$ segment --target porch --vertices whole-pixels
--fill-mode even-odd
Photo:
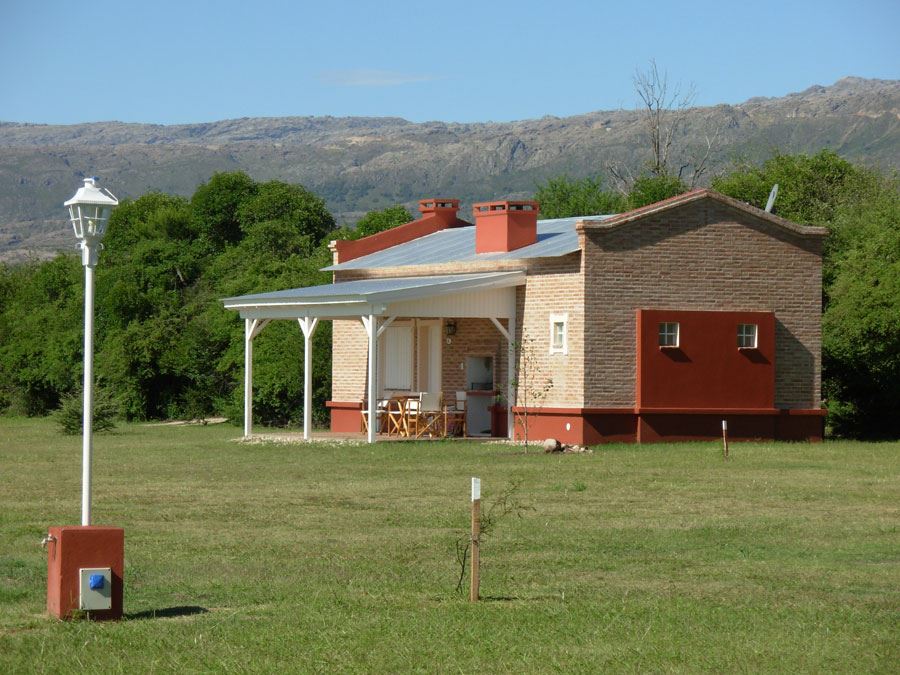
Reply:
[[[333,320],[333,393],[329,405],[333,432],[353,434],[362,428],[363,419],[379,419],[378,402],[394,396],[411,396],[418,392],[436,393],[451,402],[463,391],[469,402],[467,425],[476,435],[497,433],[495,400],[515,401],[516,287],[525,283],[524,271],[359,280],[224,299],[224,307],[238,311],[245,322],[244,438],[252,437],[253,341],[272,320],[297,321],[304,338],[304,398],[303,439],[311,439],[312,337],[321,320]],[[511,406],[505,405],[505,437],[513,438],[514,423]],[[365,438],[370,443],[378,440],[378,424],[369,424]]]

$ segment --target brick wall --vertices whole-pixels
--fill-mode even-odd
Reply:
[[[587,229],[581,234],[588,282],[585,289],[585,405],[589,407],[629,407],[635,404],[635,312],[636,308],[694,310],[773,311],[776,319],[776,361],[775,406],[786,408],[812,408],[820,406],[821,360],[821,238],[800,236],[759,218],[705,198],[612,230]]]

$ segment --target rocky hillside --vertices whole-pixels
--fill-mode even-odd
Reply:
[[[413,123],[397,118],[342,118],[320,117],[256,118],[171,126],[109,122],[64,126],[0,123],[0,258],[14,259],[73,247],[61,203],[73,193],[84,175],[97,175],[120,198],[155,190],[188,195],[215,171],[244,170],[257,179],[278,179],[301,183],[324,197],[340,222],[347,222],[367,210],[432,195],[458,197],[466,201],[531,194],[537,181],[561,173],[580,176],[602,173],[610,162],[638,169],[646,159],[640,113],[628,109],[505,123],[462,124],[438,122]],[[769,156],[776,149],[786,152],[812,152],[828,147],[851,159],[887,167],[900,167],[900,82],[846,78],[828,87],[817,86],[779,98],[753,98],[741,104],[693,108],[689,114],[680,145],[688,155],[718,131],[717,149],[712,158],[712,171],[720,171],[737,158],[756,160]]]

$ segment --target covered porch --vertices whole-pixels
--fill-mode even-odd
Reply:
[[[515,401],[516,343],[516,287],[526,282],[523,271],[358,280],[223,299],[224,307],[238,311],[245,323],[244,437],[252,437],[253,341],[272,320],[297,321],[304,338],[303,439],[312,438],[312,338],[321,320],[335,321],[333,344],[333,387],[331,407],[332,431],[351,434],[361,428],[362,418],[379,419],[378,401],[390,396],[435,391],[450,399],[460,390],[470,394],[478,409],[492,405],[497,394],[507,402]],[[505,434],[512,439],[514,432],[512,406],[506,405]],[[375,442],[378,435],[378,424],[367,424],[367,442]],[[483,422],[477,422],[476,434],[484,430]],[[502,344],[505,355],[492,345]]]

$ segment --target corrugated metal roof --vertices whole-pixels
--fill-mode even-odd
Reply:
[[[585,220],[603,221],[612,215],[595,215],[537,221],[537,243],[509,252],[475,254],[475,226],[446,229],[414,240],[343,263],[322,268],[327,271],[439,264],[457,262],[504,261],[543,257],[556,257],[579,251],[578,238],[575,228],[577,222]]]
[[[484,273],[358,280],[227,298],[222,300],[226,308],[237,309],[243,307],[256,306],[313,305],[349,303],[380,303],[419,298],[480,288],[510,286],[522,282],[523,272],[513,272]]]

